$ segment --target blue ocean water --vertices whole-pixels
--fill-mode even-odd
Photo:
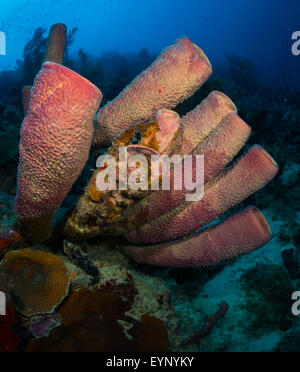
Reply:
[[[78,32],[72,50],[84,49],[94,57],[104,52],[115,51],[122,53],[132,53],[147,47],[152,53],[157,53],[182,35],[186,35],[203,48],[215,66],[224,62],[225,54],[233,54],[251,59],[260,71],[260,79],[267,80],[273,84],[280,79],[279,64],[286,75],[290,75],[289,80],[293,87],[299,86],[299,74],[297,70],[299,63],[292,55],[291,50],[293,32],[298,30],[299,1],[291,0],[287,6],[282,0],[267,0],[262,2],[247,0],[240,2],[228,0],[221,3],[216,0],[210,1],[200,0],[166,0],[160,1],[150,0],[140,1],[136,0],[84,1],[62,1],[14,0],[1,2],[0,30],[5,32],[7,40],[7,56],[0,58],[0,67],[14,66],[17,59],[21,59],[24,46],[37,27],[49,28],[53,23],[61,22],[67,24],[69,28],[78,27]]]

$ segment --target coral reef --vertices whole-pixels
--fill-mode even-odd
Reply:
[[[191,153],[202,154],[208,159],[204,200],[196,203],[181,202],[184,194],[175,190],[170,193],[135,193],[129,190],[129,199],[123,195],[128,193],[111,191],[99,192],[95,183],[99,174],[107,174],[109,168],[101,166],[95,173],[67,223],[63,233],[71,239],[87,239],[96,237],[102,234],[124,234],[129,242],[136,244],[148,244],[169,241],[188,234],[209,223],[227,210],[243,200],[269,182],[278,173],[278,166],[264,149],[258,146],[253,147],[247,154],[229,169],[222,170],[234,157],[249,137],[250,129],[235,113],[236,109],[231,100],[221,93],[213,92],[207,100],[184,118],[179,136],[167,145],[168,154],[185,147]],[[205,261],[210,245],[206,247],[206,252],[203,247],[206,235],[201,236],[197,242],[199,253],[198,259],[188,249],[189,241],[168,244],[165,255],[160,246],[148,249],[129,247],[125,249],[126,253],[141,262],[159,265],[176,265],[176,259],[167,260],[167,257],[175,257],[181,246],[185,260],[177,265],[191,264],[200,266],[218,262],[224,258],[248,252],[266,243],[271,237],[270,230],[260,213],[251,213],[246,212],[242,215],[253,221],[253,234],[249,236],[249,241],[243,243],[245,250],[240,247],[230,250],[236,244],[230,240],[228,251],[221,253],[216,248],[215,256]],[[163,152],[151,144],[154,122],[142,122],[125,131],[114,142],[108,153],[118,160],[117,149],[121,146],[140,151],[143,145],[143,152],[158,150],[158,154]],[[129,93],[139,87],[138,80],[144,81],[143,74],[114,101],[105,106],[104,110],[119,113],[123,125],[127,126],[127,120],[123,117],[129,103],[136,104],[137,98]],[[234,224],[234,219],[214,229],[209,228],[207,235],[215,240],[214,231],[228,231],[229,236]],[[152,70],[156,71],[156,63],[160,64],[159,60],[144,73],[150,81],[157,81],[152,77]],[[131,124],[138,120],[149,118],[140,107],[141,117],[130,117]],[[156,115],[162,138],[166,138],[160,120],[161,115],[159,110]],[[189,139],[189,127],[193,134],[199,126],[194,144]],[[171,105],[168,101],[169,92],[161,92],[161,97],[166,100],[163,104]],[[162,68],[159,75],[169,81],[169,73]],[[100,131],[105,132],[104,124],[100,126],[98,121],[95,138]],[[243,241],[241,236],[246,234],[242,229],[236,237],[236,241]],[[113,130],[120,130],[113,114],[110,118],[114,118]],[[118,183],[124,182],[119,176],[122,171],[118,171]],[[139,95],[140,104],[144,105],[143,100]],[[105,125],[109,125],[109,121],[105,119]],[[142,259],[144,253],[148,258]],[[153,197],[155,202],[148,200]],[[179,75],[175,70],[174,75]],[[200,70],[206,69],[202,66]],[[256,227],[261,226],[261,230]]]
[[[68,338],[78,330],[79,336],[77,336],[79,351],[83,349],[89,351],[93,350],[100,351],[165,351],[168,345],[168,336],[162,321],[146,314],[142,315],[140,322],[124,313],[130,310],[131,304],[127,301],[122,300],[117,294],[111,293],[107,293],[101,290],[88,291],[84,289],[79,289],[72,294],[59,309],[59,314],[65,327],[62,327],[65,334],[71,334],[69,337],[64,335],[63,340],[66,350],[72,349],[72,345],[65,345],[72,340]],[[122,321],[126,324],[125,333],[123,329]],[[88,326],[88,333],[84,333],[83,329]],[[62,330],[58,328],[55,332],[56,334]],[[29,343],[28,348],[32,347]],[[95,337],[94,343],[91,343]],[[80,334],[83,332],[84,336]],[[41,343],[43,346],[43,339]]]
[[[122,330],[122,326],[116,321],[109,321],[106,317],[102,320],[96,317],[90,320],[86,320],[66,326],[62,326],[54,330],[49,338],[39,339],[35,339],[28,343],[25,350],[27,352],[127,352],[131,351],[138,352],[161,352],[166,350],[167,344],[167,336],[164,330],[162,322],[156,318],[145,315],[142,318],[141,322],[134,325],[128,333],[132,338],[130,342]]]
[[[125,272],[121,254],[115,255],[109,266],[105,265],[109,271],[115,267],[119,270],[115,273],[102,274],[100,283],[96,285],[86,282],[78,281],[79,277],[86,280],[86,274],[75,266],[63,255],[64,262],[56,256],[43,251],[25,249],[8,253],[1,264],[0,272],[2,276],[7,275],[15,279],[13,268],[22,266],[18,262],[18,257],[8,266],[7,261],[22,252],[23,259],[23,288],[20,281],[12,280],[10,287],[4,288],[3,283],[9,283],[7,279],[0,283],[2,289],[9,291],[16,302],[15,306],[18,312],[14,325],[22,347],[27,351],[163,351],[168,348],[168,333],[165,325],[166,321],[166,316],[172,314],[169,309],[156,310],[161,307],[154,294],[154,290],[159,290],[159,285],[145,293],[145,281],[134,279],[128,272],[123,282],[121,272]],[[58,278],[59,272],[56,262],[49,261],[41,266],[41,259],[37,260],[35,265],[30,265],[28,258],[32,259],[32,255],[41,258],[55,257],[55,261],[61,261],[62,265],[74,270],[68,277],[71,282],[71,286],[66,288],[62,280]],[[47,314],[42,314],[41,306],[45,307],[53,298],[55,289],[57,293],[65,288],[65,292],[58,304],[63,301],[61,305],[53,309],[48,306]],[[41,272],[42,268],[46,271],[56,273],[55,288],[43,276]],[[5,326],[6,336],[16,339],[10,329],[14,317],[9,317]],[[102,265],[108,260],[111,254],[108,250],[105,255],[94,261]],[[26,273],[32,278],[30,282],[36,284],[29,288]],[[25,311],[18,306],[21,302],[25,308],[31,307],[31,312]],[[10,347],[7,337],[3,343],[3,347]],[[33,295],[29,293],[30,288],[34,291]],[[139,294],[140,285],[143,291]],[[27,314],[25,318],[20,313]],[[38,305],[36,301],[39,296]],[[43,288],[39,288],[44,283]]]
[[[58,314],[53,313],[55,314],[49,314],[37,315],[30,317],[23,317],[22,319],[23,323],[21,327],[26,329],[30,334],[31,337],[37,338],[48,337],[50,334],[52,330],[53,330],[62,324],[62,322]]]
[[[183,117],[171,109],[194,93],[213,71],[205,54],[187,38],[183,38],[162,52],[159,58],[130,84],[117,98],[98,110],[93,135],[93,119],[102,98],[101,92],[87,80],[62,65],[66,39],[65,25],[57,24],[51,29],[44,63],[33,87],[24,90],[24,111],[26,115],[21,129],[20,160],[16,201],[16,224],[7,217],[0,241],[0,254],[12,249],[1,261],[0,269],[12,282],[12,288],[5,288],[12,296],[17,313],[15,326],[20,328],[19,349],[29,351],[132,351],[199,350],[230,351],[244,348],[251,339],[251,350],[285,348],[284,337],[279,345],[282,333],[291,331],[293,323],[281,303],[288,303],[287,297],[279,294],[274,299],[270,294],[273,290],[261,273],[268,272],[275,287],[286,293],[293,290],[293,281],[297,279],[298,252],[285,245],[285,253],[270,248],[271,230],[267,220],[255,206],[233,215],[228,210],[237,206],[249,196],[260,203],[259,197],[251,196],[274,178],[278,171],[278,165],[263,148],[255,145],[235,162],[231,163],[249,138],[251,129],[237,113],[237,107],[224,93],[206,88],[203,102],[186,110]],[[185,202],[185,190],[152,190],[101,191],[96,186],[96,177],[108,171],[104,165],[95,170],[87,163],[88,177],[94,172],[78,202],[79,187],[66,198],[88,159],[91,141],[98,147],[113,143],[107,151],[121,167],[117,150],[124,146],[131,155],[144,154],[148,160],[151,155],[205,155],[205,192],[202,201]],[[184,284],[177,286],[168,269],[148,267],[139,263],[159,266],[190,267],[198,281],[186,292]],[[289,202],[297,198],[295,177],[286,174],[280,181],[295,191]],[[273,266],[264,261],[259,270],[254,266],[264,253],[254,251],[261,246],[266,256],[277,260]],[[274,341],[267,346],[262,342],[263,332],[275,333]],[[263,308],[271,310],[262,333],[256,331],[263,321]],[[242,343],[234,330],[242,328],[245,335]],[[15,350],[14,336],[10,333],[12,347],[8,341],[6,348]],[[221,264],[210,272],[197,268]],[[237,261],[225,266],[222,261],[238,257]],[[178,163],[170,170],[172,182]],[[12,212],[10,203],[4,209],[7,215]],[[294,243],[299,234],[294,226]],[[189,165],[195,177],[195,163]],[[19,249],[37,243],[33,249]],[[281,271],[282,259],[288,271]],[[127,181],[117,176],[117,182]],[[157,179],[161,180],[162,173],[158,172]],[[35,285],[28,287],[28,279]],[[22,240],[23,247],[15,246]],[[56,227],[52,233],[52,221]],[[217,223],[206,226],[217,219]]]

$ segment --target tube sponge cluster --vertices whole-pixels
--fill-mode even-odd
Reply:
[[[212,66],[202,50],[187,38],[183,37],[162,52],[153,64],[138,76],[116,99],[105,106],[98,112],[95,133],[93,140],[93,144],[98,147],[110,144],[111,140],[123,130],[129,128],[134,123],[138,121],[146,121],[152,119],[158,110],[165,107],[171,109],[181,102],[192,95],[208,78],[212,72]]]
[[[205,190],[204,197],[198,202],[184,202],[177,207],[169,211],[155,220],[150,222],[139,228],[130,232],[126,236],[129,242],[136,244],[152,244],[172,240],[193,232],[211,222],[219,216],[263,187],[274,178],[278,171],[278,166],[266,151],[257,145],[249,150],[246,155],[241,158],[231,167],[223,170],[217,178],[205,185]]]
[[[190,96],[205,82],[212,72],[210,63],[202,50],[185,37],[178,40],[169,47],[116,98],[97,112],[93,129],[93,121],[102,97],[101,92],[92,84],[74,72],[60,65],[63,58],[66,34],[65,25],[57,24],[51,28],[45,62],[32,90],[28,86],[24,90],[24,109],[26,116],[21,129],[20,157],[16,203],[17,222],[15,227],[19,236],[33,242],[45,240],[51,233],[51,221],[54,214],[70,190],[87,160],[91,143],[99,147],[108,145],[116,137],[108,153],[118,158],[117,149],[126,146],[130,153],[181,155],[202,155],[204,159],[204,194],[201,199],[192,201],[185,198],[189,190],[188,185],[178,190],[173,183],[176,173],[182,177],[181,164],[177,157],[170,171],[171,190],[147,190],[143,193],[130,190],[125,193],[100,193],[95,182],[97,174],[107,168],[100,167],[94,174],[63,230],[65,234],[73,239],[90,239],[102,234],[123,236],[131,246],[123,245],[123,249],[130,257],[139,262],[161,266],[205,266],[215,264],[223,260],[245,254],[267,243],[271,238],[271,231],[265,217],[253,206],[219,224],[205,227],[227,211],[270,182],[278,172],[278,166],[268,153],[257,144],[233,164],[231,162],[243,147],[249,137],[251,129],[238,115],[236,106],[224,93],[214,91],[198,106],[182,118],[171,109]],[[197,165],[194,160],[187,165],[193,178],[197,178]],[[158,170],[157,178],[164,176]]]

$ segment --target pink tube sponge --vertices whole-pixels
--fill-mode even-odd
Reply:
[[[126,253],[137,262],[159,266],[186,267],[204,267],[217,264],[222,261],[250,253],[254,250],[263,246],[271,239],[271,230],[267,221],[261,212],[255,207],[250,207],[245,210],[229,218],[222,223],[208,228],[189,239],[144,247],[129,246],[124,249]]]
[[[18,226],[22,235],[29,240],[38,241],[43,240],[51,234],[51,218],[64,199],[82,170],[88,158],[93,132],[93,118],[102,98],[102,94],[97,87],[73,71],[56,63],[46,62],[37,77],[31,95],[29,111],[21,127],[20,156],[18,175],[17,193],[15,206],[18,219]]]
[[[204,100],[190,112],[181,119],[181,133],[172,154],[183,155],[190,154],[196,146],[197,146],[207,138],[220,124],[225,117],[230,113],[236,113],[237,109],[235,105],[228,96],[221,92],[217,91],[213,91],[208,96],[205,100]]]
[[[190,96],[206,81],[212,72],[211,64],[201,49],[193,44],[188,38],[183,37],[162,52],[153,64],[143,72],[115,99],[100,110],[97,115],[97,125],[92,143],[97,146],[107,145],[111,142],[112,138],[118,135],[120,131],[128,128],[135,122],[143,120],[144,121],[154,118],[156,111],[164,107],[172,109],[178,104]]]
[[[222,171],[217,178],[205,185],[205,190],[203,198],[197,202],[184,202],[155,220],[148,223],[141,227],[126,234],[127,240],[134,244],[150,244],[173,240],[196,230],[211,222],[226,211],[244,200],[249,196],[263,187],[275,177],[278,171],[278,166],[268,153],[264,149],[257,145],[255,145],[241,158],[230,167]]]
[[[204,155],[204,183],[206,184],[217,176],[223,168],[229,164],[244,145],[250,134],[251,129],[236,113],[230,113],[223,119],[221,123],[209,137],[194,149],[193,155]],[[125,210],[120,221],[112,227],[112,231],[119,234],[127,232],[141,226],[143,224],[149,223],[162,216],[180,204],[185,202],[185,196],[190,193],[184,186],[179,190],[174,190],[174,177],[178,168],[182,170],[182,162],[174,166],[170,171],[170,189],[156,191],[140,201],[135,203],[130,209]],[[193,179],[196,179],[195,157],[194,156],[190,171],[193,175]],[[182,225],[187,226],[189,217]],[[180,211],[176,214],[180,215]],[[181,184],[184,185],[184,180]],[[187,205],[191,204],[188,201]],[[170,216],[168,215],[167,221]]]
[[[45,61],[49,61],[61,64],[63,63],[64,52],[66,43],[67,33],[67,29],[65,25],[60,23],[53,25],[50,30],[48,41],[47,51],[46,52]]]

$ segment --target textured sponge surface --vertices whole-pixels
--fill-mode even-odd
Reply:
[[[102,95],[98,88],[82,77],[68,68],[52,62],[45,62],[37,77],[32,92],[29,111],[21,127],[20,156],[18,175],[18,185],[16,201],[16,211],[19,218],[34,218],[48,214],[58,208],[79,175],[88,158],[93,132],[93,118],[101,102]]]
[[[113,137],[117,136],[122,130],[128,129],[134,122],[152,120],[159,109],[166,108],[172,109],[179,103],[192,95],[208,78],[212,72],[212,68],[207,58],[202,50],[191,42],[188,38],[183,37],[162,52],[153,64],[143,72],[115,99],[100,110],[97,115],[97,125],[93,140],[93,144],[99,147],[109,144]]]

